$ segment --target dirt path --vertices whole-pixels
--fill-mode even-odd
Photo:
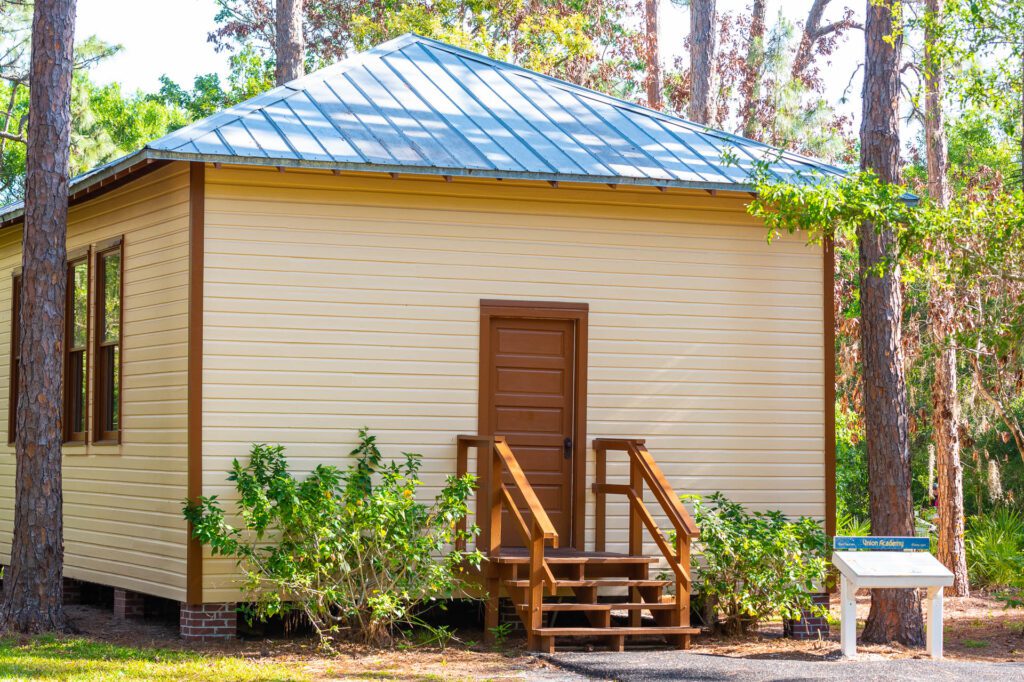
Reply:
[[[501,647],[484,647],[480,631],[461,632],[463,643],[441,650],[434,648],[401,648],[386,651],[350,645],[335,655],[324,656],[309,637],[242,639],[217,644],[195,645],[181,641],[174,622],[115,621],[109,609],[86,606],[70,606],[71,622],[83,637],[126,646],[188,650],[241,657],[257,661],[282,662],[315,679],[458,680],[485,679],[578,680],[577,673],[601,678],[631,680],[654,679],[660,669],[663,679],[686,679],[675,676],[690,667],[722,680],[745,671],[752,676],[788,670],[812,677],[833,676],[874,679],[880,676],[902,679],[899,675],[929,672],[942,678],[947,668],[930,668],[930,662],[908,660],[924,657],[924,651],[884,646],[859,646],[864,669],[839,661],[838,630],[822,641],[795,641],[781,637],[781,623],[771,623],[742,639],[719,639],[705,634],[696,638],[692,652],[672,652],[645,650],[610,655],[600,652],[600,642],[577,642],[576,651],[545,660],[525,653],[521,641],[512,640]],[[945,635],[947,660],[952,663],[980,663],[981,668],[950,666],[949,673],[985,681],[992,674],[1024,679],[1024,666],[1000,665],[1007,663],[1024,663],[1024,610],[1005,610],[998,601],[982,597],[947,599]],[[867,595],[859,597],[858,617],[866,619],[869,602]],[[838,604],[833,602],[833,611],[838,614]],[[644,677],[647,668],[654,677]]]

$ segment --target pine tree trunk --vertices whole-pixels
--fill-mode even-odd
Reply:
[[[899,265],[888,260],[895,257],[895,238],[888,226],[866,223],[860,227],[861,348],[863,360],[864,406],[872,533],[884,536],[914,535],[914,519],[911,490],[907,400],[901,332],[902,297]],[[861,136],[861,167],[875,172],[886,183],[899,181],[899,139],[898,130],[900,35],[894,31],[893,5],[899,0],[868,0],[865,30],[866,47]],[[863,635],[864,641],[877,643],[894,641],[911,646],[923,645],[924,637],[920,600],[914,590],[873,590],[871,608]]]
[[[960,413],[956,348],[948,342],[953,314],[953,293],[946,288],[934,287],[930,303],[930,318],[934,336],[940,348],[935,360],[935,376],[933,386],[933,426],[938,486],[938,558],[954,575],[954,583],[944,591],[948,596],[969,596],[969,588],[964,541],[963,478],[959,434]],[[938,206],[945,207],[949,205],[948,154],[943,115],[944,75],[941,56],[935,48],[938,37],[935,22],[941,21],[944,0],[926,0],[926,15],[924,65],[925,103],[925,132],[929,195]]]
[[[276,7],[276,68],[275,72],[276,84],[281,85],[304,75],[304,40],[302,24],[303,16],[303,0],[277,0]]]
[[[30,88],[30,116],[27,149],[21,316],[19,403],[17,409],[14,529],[10,564],[3,577],[3,600],[0,604],[0,626],[9,631],[33,633],[67,629],[63,605],[63,546],[61,461],[66,239],[70,127],[70,107],[75,11],[75,0],[36,0],[33,19]]]
[[[765,0],[754,0],[751,9],[751,21],[748,42],[744,78],[741,84],[741,93],[743,97],[742,124],[743,134],[746,138],[763,140],[763,136],[758,135],[759,123],[757,116],[758,101],[760,97],[760,81],[764,62],[765,50],[764,46],[766,5]]]
[[[709,124],[712,118],[711,105],[711,81],[715,47],[714,23],[715,9],[715,0],[690,0],[690,35],[689,39],[690,67],[690,98],[688,110],[688,119],[701,124]]]
[[[654,109],[661,110],[663,106],[662,83],[658,29],[658,0],[645,0],[646,36],[646,57],[647,67],[645,84],[648,106]]]

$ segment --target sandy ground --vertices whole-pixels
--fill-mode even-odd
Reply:
[[[82,636],[130,646],[196,650],[212,654],[234,655],[259,660],[284,662],[317,679],[461,680],[466,679],[536,679],[559,680],[580,679],[548,662],[524,652],[522,640],[511,639],[501,647],[487,647],[476,642],[483,640],[481,632],[461,631],[462,642],[443,650],[432,648],[401,648],[385,651],[350,645],[333,655],[323,655],[310,637],[242,639],[219,644],[187,645],[179,639],[173,622],[126,622],[114,620],[109,610],[88,606],[72,606],[68,609],[73,625]],[[1006,610],[999,601],[984,597],[946,600],[946,654],[949,661],[1024,662],[1024,609]],[[798,661],[826,661],[838,658],[838,630],[834,627],[831,637],[818,641],[797,641],[781,638],[781,623],[768,623],[757,632],[739,639],[719,639],[706,634],[695,638],[693,653],[752,659],[778,659]],[[910,659],[924,657],[924,651],[890,646],[861,645],[859,650],[865,660]],[[601,651],[600,642],[582,641],[564,649]],[[858,616],[862,619],[867,617],[869,600],[866,594],[859,598]],[[838,613],[837,600],[833,601],[833,613]]]
[[[969,661],[1024,662],[1024,609],[1006,610],[1001,602],[984,596],[965,598],[946,598],[944,604],[945,654],[948,659]],[[705,634],[694,640],[694,651],[736,657],[755,657],[774,656],[808,660],[819,659],[839,654],[839,628],[834,624],[830,638],[820,641],[797,641],[781,638],[781,623],[770,623],[763,626],[758,632],[739,640],[717,639]],[[858,652],[866,658],[911,658],[924,657],[923,650],[889,646],[858,644]],[[858,594],[858,630],[862,629],[870,607],[870,598],[865,590]],[[834,596],[831,611],[837,618],[839,613],[838,597]]]
[[[302,636],[231,640],[221,643],[196,644],[181,641],[175,624],[148,619],[144,621],[121,621],[114,619],[111,610],[93,606],[67,606],[69,619],[76,635],[124,646],[187,650],[214,655],[238,656],[257,661],[284,663],[317,680],[491,680],[518,679],[564,681],[584,679],[524,651],[523,641],[513,639],[501,647],[487,647],[473,643],[473,638],[482,642],[481,632],[461,632],[463,641],[445,649],[400,647],[384,650],[348,644],[334,654],[323,654],[312,637]]]

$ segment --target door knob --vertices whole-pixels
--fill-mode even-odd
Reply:
[[[572,454],[572,437],[566,437],[563,442],[564,453],[564,457],[567,459],[571,458]]]

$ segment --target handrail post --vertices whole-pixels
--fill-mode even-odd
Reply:
[[[461,479],[468,472],[468,453],[469,445],[465,440],[460,437],[457,440],[456,476]],[[466,551],[466,543],[465,534],[467,527],[467,513],[457,522],[456,527],[458,535],[455,544],[455,549],[460,552]],[[477,502],[479,508],[479,500]]]
[[[597,443],[595,447],[596,466],[595,481],[598,485],[595,497],[595,551],[600,552],[605,551],[606,543],[606,513],[607,497],[602,487],[606,482],[607,475],[606,468],[607,451],[603,444]]]
[[[690,625],[690,595],[689,586],[677,574],[675,583],[676,595],[676,602],[675,625]],[[676,551],[677,561],[680,567],[686,574],[687,578],[691,577],[690,558],[690,541],[689,536],[677,530],[676,537]]]
[[[542,612],[544,583],[545,579],[544,562],[544,533],[535,519],[531,527],[529,559],[530,560],[528,605],[530,626],[528,632],[530,650],[537,650],[540,644],[534,633],[542,627],[543,623]]]
[[[642,554],[642,538],[639,514],[632,504],[630,510],[628,534],[629,555],[638,556]],[[629,453],[630,471],[630,486],[634,492],[638,501],[642,503],[643,495],[643,482],[640,466],[631,449]]]
[[[499,552],[501,547],[502,525],[502,500],[501,496],[502,470],[501,458],[496,446],[492,446],[490,454],[491,465],[489,475],[489,522],[488,553],[492,556]]]
[[[630,504],[629,537],[629,554],[634,557],[643,555],[641,518],[637,507],[642,506],[643,486],[642,471],[631,447],[629,451],[630,471],[630,485],[634,493],[637,504]],[[631,627],[641,627],[641,613],[637,610],[630,610],[629,615],[629,623]],[[631,600],[635,602],[639,600],[639,588],[630,588]],[[648,567],[644,565],[644,578],[648,577]]]

